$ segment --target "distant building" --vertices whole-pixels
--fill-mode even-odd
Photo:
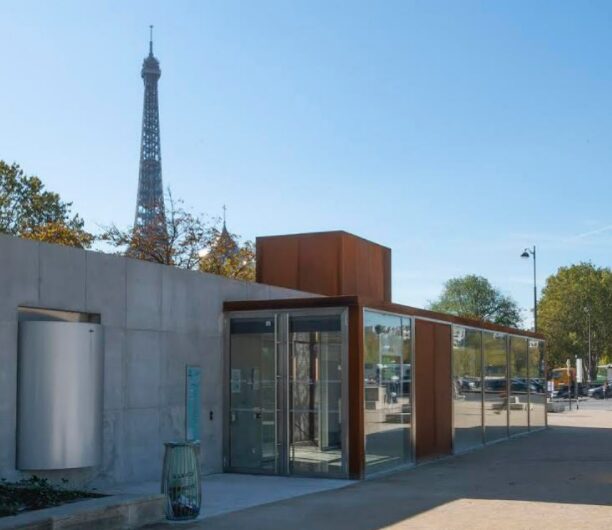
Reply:
[[[224,204],[223,209],[223,224],[222,229],[216,241],[213,246],[213,254],[222,261],[225,261],[235,256],[239,250],[237,243],[227,229],[226,222],[226,207]]]

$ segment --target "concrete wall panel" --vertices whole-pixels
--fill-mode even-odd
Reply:
[[[6,476],[1,470],[14,470],[16,462],[16,430],[17,382],[17,349],[18,327],[17,322],[1,322],[0,327],[0,476]]]
[[[104,327],[104,333],[105,337],[104,346],[105,350],[104,361],[105,368],[104,373],[104,410],[122,409],[125,405],[126,381],[125,368],[125,332],[124,328],[112,327]]]
[[[257,283],[251,283],[247,285],[247,299],[252,300],[266,300],[271,298],[271,287],[268,285]]]
[[[232,300],[308,297],[314,295],[289,289],[227,279],[218,276],[181,270],[126,258],[0,236],[0,477],[18,477],[15,467],[17,385],[17,307],[21,305],[46,309],[100,313],[105,336],[104,368],[103,458],[101,467],[44,473],[50,479],[68,478],[71,484],[101,487],[128,481],[159,480],[163,453],[163,442],[183,438],[185,426],[185,368],[188,363],[202,368],[201,411],[202,470],[206,473],[222,472],[222,415],[223,301]]]
[[[125,481],[125,454],[124,431],[124,410],[105,410],[103,414],[103,448],[102,463],[97,481],[101,486],[112,484],[116,484]]]
[[[125,473],[123,480],[127,482],[137,481],[160,480],[161,476],[162,457],[163,453],[160,437],[160,411],[157,407],[147,409],[129,409],[125,411],[123,429],[124,435],[121,447],[124,453],[124,465]]]
[[[56,245],[40,243],[40,293],[39,306],[54,309],[61,309],[73,311],[86,311],[86,254],[85,250]]]
[[[164,442],[181,441],[185,439],[185,406],[172,406],[170,407],[164,407],[160,409],[160,440],[163,445]]]
[[[17,321],[17,307],[21,305],[30,306],[37,306],[39,299],[39,243],[24,240],[0,234],[0,321]]]
[[[101,314],[101,324],[108,326],[117,326],[126,327],[126,260],[120,259],[112,255],[87,252],[86,257],[86,312]]]
[[[194,332],[190,333],[170,332],[164,332],[163,336],[161,374],[161,406],[185,405],[185,382],[187,365],[202,365],[202,337],[200,333]]]
[[[127,307],[126,327],[133,329],[161,330],[162,289],[162,278],[163,266],[133,259],[127,259],[127,283],[126,287]]]
[[[160,391],[161,349],[162,336],[159,332],[128,330],[126,340],[126,371],[127,405],[128,409],[136,408],[159,407],[161,403]]]

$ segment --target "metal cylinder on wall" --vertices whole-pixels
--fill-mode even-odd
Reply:
[[[103,329],[99,324],[75,322],[40,321],[26,321],[19,324],[18,425],[17,468],[23,470],[54,470],[87,467],[99,465],[101,461],[102,430],[103,382],[104,365],[103,358]]]

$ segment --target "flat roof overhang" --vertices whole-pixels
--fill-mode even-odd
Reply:
[[[340,307],[357,307],[368,308],[408,316],[441,322],[491,331],[534,338],[534,339],[545,340],[542,334],[501,325],[485,321],[466,318],[394,303],[390,303],[359,296],[334,296],[324,297],[316,296],[316,297],[261,300],[227,301],[223,303],[223,312],[266,310],[283,310],[313,308]]]

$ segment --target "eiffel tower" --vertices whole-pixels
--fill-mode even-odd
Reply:
[[[150,33],[149,54],[144,60],[141,73],[144,83],[144,97],[141,142],[141,147],[137,201],[134,228],[161,228],[165,231],[165,216],[163,194],[161,162],[160,132],[158,98],[158,81],[161,75],[159,61],[153,54],[152,26],[150,26]]]

